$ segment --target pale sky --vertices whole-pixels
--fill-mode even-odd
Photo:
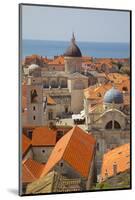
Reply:
[[[29,6],[23,5],[22,10],[22,35],[23,39],[46,40],[56,40],[69,41],[71,38],[72,32],[74,32],[76,37],[76,41],[103,42],[130,42],[130,13],[127,11],[113,11],[97,10],[85,9],[63,8],[49,7]]]

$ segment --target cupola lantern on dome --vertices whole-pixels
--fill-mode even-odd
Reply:
[[[71,57],[82,57],[82,54],[79,48],[76,44],[74,33],[73,32],[71,42],[70,46],[69,46],[64,54],[64,56]]]
[[[119,90],[114,87],[113,87],[105,93],[104,98],[104,103],[108,103],[121,104],[123,103],[123,95]]]

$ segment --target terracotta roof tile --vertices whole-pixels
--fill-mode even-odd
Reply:
[[[109,73],[107,76],[109,80],[114,82],[115,83],[122,83],[124,81],[129,79],[129,77],[121,74],[119,73]]]
[[[53,60],[49,62],[48,63],[48,64],[53,65],[60,65],[60,64],[64,65],[64,57],[63,56],[59,56]]]
[[[90,135],[84,132],[83,130],[76,126],[76,127],[73,128],[58,141],[49,158],[45,168],[43,172],[42,176],[46,174],[62,159],[64,160],[73,167],[76,171],[82,175],[82,176],[87,177],[89,172],[90,167],[93,156],[95,144],[96,142],[92,135]]]
[[[24,155],[30,146],[31,145],[31,141],[28,137],[23,134],[22,135],[22,151],[23,155]]]
[[[111,89],[112,85],[112,83],[108,83],[110,82],[103,84],[95,88],[91,88],[91,87],[84,89],[84,96],[88,99],[100,99],[98,100],[102,99],[102,98],[107,90]]]
[[[51,146],[56,144],[56,131],[51,129],[48,127],[37,127],[39,128],[35,128],[33,132],[32,142],[32,146],[48,146],[52,145]]]
[[[105,83],[95,88],[91,88],[91,87],[84,89],[84,94],[85,98],[90,99],[94,99],[99,100],[97,99],[102,99],[106,91],[112,88],[113,84],[114,83],[109,82],[107,83]],[[129,93],[130,93],[130,80],[128,79],[124,80],[123,81],[118,83],[119,82],[115,83],[115,87],[121,91],[122,92],[124,87],[126,87]],[[99,95],[100,93],[100,97]]]
[[[130,80],[128,78],[127,80],[123,80],[120,84],[117,84],[117,88],[122,91],[125,86],[130,94]]]
[[[130,169],[130,144],[128,143],[129,144],[125,144],[112,150],[105,154],[104,154],[102,166],[101,173],[101,179],[103,182],[106,178],[106,174],[107,172],[107,177],[110,177],[114,175],[113,168],[114,163],[116,166],[117,164],[117,173],[123,172],[129,169]]]
[[[45,164],[42,164],[35,161],[31,159],[27,159],[29,160],[23,161],[22,166],[22,182],[25,183],[29,183],[34,181],[38,179],[40,176],[45,166]]]

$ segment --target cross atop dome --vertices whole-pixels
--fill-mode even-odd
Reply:
[[[73,31],[72,35],[72,39],[71,40],[74,45],[75,43],[75,36]]]
[[[80,50],[76,43],[75,38],[74,32],[73,31],[72,36],[71,42],[69,46],[64,54],[64,56],[71,57],[82,57],[81,51]]]

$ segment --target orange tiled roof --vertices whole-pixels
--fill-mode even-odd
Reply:
[[[124,81],[129,79],[129,77],[121,74],[119,73],[109,73],[107,76],[109,80],[113,81],[115,83],[122,83]]]
[[[95,144],[96,142],[92,135],[90,135],[86,133],[81,129],[78,127],[76,126],[73,128],[58,141],[49,158],[45,168],[41,176],[42,176],[48,173],[60,160],[64,160],[71,166],[79,173],[84,177],[87,177],[89,173],[90,166],[93,159],[93,156]]]
[[[48,64],[53,65],[60,65],[60,64],[64,65],[64,57],[63,56],[59,56],[53,60],[49,62],[48,63]]]
[[[97,59],[97,62],[95,64],[97,68],[102,66],[104,64],[108,66],[110,68],[112,68],[113,64],[112,63],[112,59],[108,58],[101,58]]]
[[[89,64],[89,65],[93,63],[90,61],[84,61],[83,64]]]
[[[53,146],[52,145],[54,146],[56,143],[56,131],[53,130],[48,127],[37,127],[39,128],[35,128],[33,132],[32,142],[32,146],[51,146],[49,145]]]
[[[82,56],[82,60],[83,62],[88,61],[90,61],[92,57],[88,56]]]
[[[28,137],[23,134],[22,135],[22,151],[23,155],[24,155],[30,146],[31,145],[31,141]]]
[[[41,59],[45,62],[43,63],[47,63],[51,61],[51,59],[49,59],[46,57]]]
[[[112,87],[112,83],[108,82],[108,83],[103,84],[95,88],[91,88],[91,87],[84,89],[84,96],[88,99],[100,99],[98,100],[102,99],[102,98],[107,90],[108,90]],[[99,96],[100,93],[101,96]]]
[[[130,92],[130,80],[128,78],[127,80],[123,80],[121,84],[117,84],[116,87],[120,90],[122,91],[124,87],[127,87],[129,94]]]
[[[130,144],[128,143],[129,144],[125,144],[112,150],[105,154],[104,154],[102,166],[101,173],[101,179],[103,182],[106,178],[106,174],[107,172],[107,176],[110,177],[114,175],[113,170],[113,165],[116,164],[117,166],[117,173],[123,172],[129,169],[130,169]]]
[[[23,161],[22,166],[22,183],[30,183],[38,179],[40,176],[45,166],[45,164],[42,164],[35,161],[31,159],[27,159],[29,160]]]
[[[47,97],[47,104],[50,105],[56,105],[56,103],[52,97],[48,96]]]
[[[47,63],[51,61],[51,59],[46,58],[48,57],[44,57],[34,54],[33,55],[27,56],[25,57],[24,62],[24,63],[29,64],[32,62],[30,61],[37,60],[38,62]]]
[[[109,82],[104,84],[103,84],[95,88],[91,88],[91,87],[84,89],[84,95],[86,99],[94,99],[99,100],[97,99],[102,99],[106,91],[112,88],[113,84],[114,83]],[[116,82],[115,87],[118,89],[122,92],[124,87],[127,87],[129,94],[130,92],[130,81],[129,79],[125,79],[127,80],[123,80],[121,83],[117,83]],[[100,97],[99,95],[100,93]]]

